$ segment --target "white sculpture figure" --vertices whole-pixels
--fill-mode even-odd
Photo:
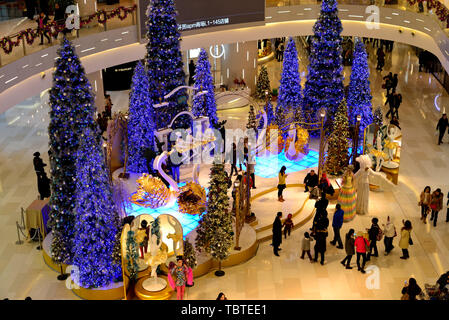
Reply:
[[[163,263],[167,260],[167,253],[162,246],[163,242],[157,240],[157,235],[154,234],[150,236],[149,245],[150,255],[148,259],[148,263],[151,267],[152,271],[151,272],[151,277],[155,279],[157,278],[157,274],[156,271],[158,266]]]
[[[394,141],[397,136],[398,136],[399,130],[396,126],[392,125],[390,125],[387,130],[387,136],[388,138],[385,144],[385,147],[388,151],[388,157],[389,161],[386,162],[382,165],[388,168],[395,168],[399,167],[399,164],[393,161],[395,152],[398,146],[398,143]]]
[[[362,155],[356,158],[356,160],[360,164],[360,168],[354,175],[354,185],[357,192],[356,210],[357,214],[363,215],[368,214],[369,208],[369,192],[370,176],[375,179],[379,181],[381,185],[390,185],[390,186],[394,185],[379,172],[376,172],[371,169],[372,163],[371,158],[367,155]]]
[[[167,259],[168,255],[167,251],[167,247],[161,240],[158,244],[157,235],[152,234],[149,241],[150,253],[145,255],[145,259],[148,265],[151,266],[151,276],[147,279],[143,281],[142,286],[145,290],[152,292],[163,290],[167,286],[167,282],[163,279],[157,277],[157,269],[159,265],[165,263]]]
[[[377,153],[376,156],[376,172],[379,172],[381,168],[384,161],[383,155],[384,155],[383,151],[382,150],[382,133],[379,129],[377,133],[376,146]]]
[[[169,224],[173,227],[174,231],[174,233],[168,234],[167,237],[168,239],[172,239],[173,243],[173,248],[175,255],[176,256],[183,255],[183,235],[181,230],[180,234],[177,229],[179,229],[177,224],[175,218],[171,216],[168,216],[168,220]]]

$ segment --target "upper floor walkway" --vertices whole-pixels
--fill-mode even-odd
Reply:
[[[392,40],[424,48],[437,56],[445,69],[449,72],[449,41],[444,26],[432,12],[418,12],[418,5],[410,6],[406,0],[399,0],[398,4],[386,5],[380,2],[360,0],[341,0],[339,4],[339,16],[342,21],[344,36],[360,36]],[[185,50],[213,45],[287,36],[313,35],[312,29],[320,10],[320,3],[310,0],[290,0],[282,1],[266,0],[265,21],[259,24],[226,25],[182,32],[181,50]],[[123,9],[108,8],[110,19],[103,23],[99,23],[97,18],[83,25],[78,34],[74,32],[68,36],[72,41],[88,73],[126,62],[142,59],[145,53],[145,45],[139,42],[136,12],[130,5],[126,18]],[[57,53],[56,53],[62,34],[55,40],[49,45],[39,46],[39,40],[30,45],[23,38],[20,46],[16,47],[7,56],[0,47],[0,54],[3,65],[0,69],[0,113],[29,96],[35,95],[51,86],[51,73]],[[379,24],[375,27],[367,21],[369,17],[373,18],[373,14],[378,17]],[[366,10],[372,3],[380,6],[378,12]],[[117,17],[120,12],[121,18]]]

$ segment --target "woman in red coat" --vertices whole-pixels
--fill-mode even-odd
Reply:
[[[365,267],[367,257],[366,254],[370,244],[368,240],[364,237],[362,232],[359,232],[355,240],[355,245],[357,257],[357,263],[358,269],[361,273],[365,273],[364,267]],[[360,257],[362,257],[362,266],[360,266]]]

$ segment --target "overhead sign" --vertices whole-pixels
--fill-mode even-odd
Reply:
[[[179,32],[217,26],[255,22],[263,22],[265,19],[265,0],[183,0],[175,0],[176,9],[178,13],[177,20]],[[139,23],[141,39],[145,39],[147,31],[146,26],[146,12],[151,0],[139,0]]]

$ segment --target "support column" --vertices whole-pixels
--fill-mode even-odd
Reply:
[[[95,13],[97,9],[97,1],[95,0],[79,0],[77,1],[81,17]]]
[[[95,97],[95,102],[96,108],[99,113],[103,112],[105,109],[105,105],[104,90],[102,74],[101,70],[93,73],[88,74],[87,77],[92,87],[92,92],[94,93]]]
[[[254,93],[256,85],[257,69],[257,41],[245,41],[247,42],[242,42],[224,45],[225,51],[224,55],[221,58],[221,76],[223,79],[223,84],[228,85],[229,88],[235,88],[234,79],[245,80],[246,86],[250,88],[251,94]]]

